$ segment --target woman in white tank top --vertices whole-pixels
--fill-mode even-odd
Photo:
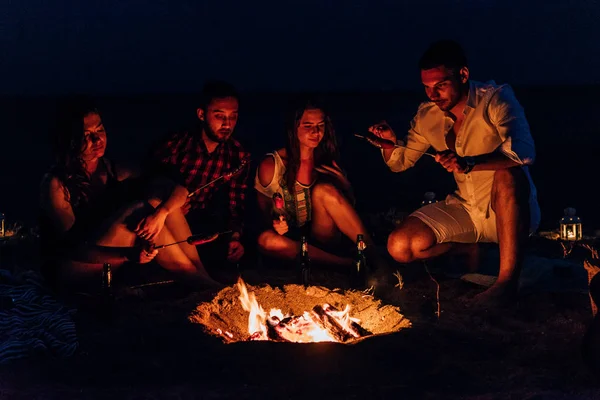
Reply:
[[[353,206],[350,184],[337,162],[338,153],[335,135],[329,116],[324,112],[322,107],[308,101],[296,110],[294,115],[288,119],[287,140],[286,148],[267,154],[258,167],[255,179],[258,201],[267,228],[259,235],[258,242],[259,249],[263,254],[283,260],[293,260],[299,252],[299,240],[301,235],[308,236],[310,258],[314,263],[346,266],[351,267],[353,263],[352,253],[340,256],[324,250],[339,242],[342,234],[355,243],[358,234],[363,234],[368,247],[374,250],[371,239]],[[279,193],[284,199],[284,217],[277,220],[274,216],[273,195]]]

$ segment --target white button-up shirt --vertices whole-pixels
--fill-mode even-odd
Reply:
[[[476,156],[493,152],[499,150],[510,159],[521,165],[529,180],[530,186],[530,207],[532,228],[539,226],[540,215],[536,190],[527,167],[535,161],[535,145],[522,107],[517,100],[510,85],[498,85],[492,81],[485,83],[471,81],[462,125],[456,135],[455,147],[458,156]],[[416,115],[413,119],[407,137],[398,143],[420,151],[427,151],[430,146],[439,151],[448,150],[446,136],[455,123],[449,113],[442,111],[434,102],[427,102],[420,105]],[[457,191],[447,197],[446,203],[462,203],[473,218],[489,216],[494,170],[481,170],[466,174],[453,172],[458,187]],[[423,154],[403,148],[395,148],[386,164],[395,172],[403,171],[413,166]]]

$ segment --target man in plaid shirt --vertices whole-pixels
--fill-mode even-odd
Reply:
[[[166,216],[173,210],[180,207],[193,230],[196,223],[203,228],[210,222],[206,220],[212,210],[211,203],[217,191],[226,190],[228,199],[227,225],[217,229],[228,229],[233,232],[228,239],[227,260],[235,263],[244,255],[244,248],[240,241],[243,228],[243,217],[245,194],[249,169],[249,153],[244,150],[239,142],[231,137],[238,119],[238,94],[232,86],[223,82],[213,82],[204,85],[202,106],[196,112],[201,125],[194,129],[169,135],[157,146],[153,149],[150,162],[177,184],[169,197],[159,207],[159,212],[149,217],[138,233],[142,238],[155,237],[165,223]],[[203,187],[212,181],[225,175],[225,177],[211,185]],[[191,231],[186,226],[183,236]],[[161,214],[160,208],[166,210]]]

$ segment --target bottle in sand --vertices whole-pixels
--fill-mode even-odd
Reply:
[[[111,319],[113,315],[113,310],[114,296],[112,286],[112,272],[110,263],[104,263],[103,267],[102,276],[102,291],[101,295],[103,306],[103,313],[105,318]]]
[[[310,264],[310,260],[308,250],[308,245],[306,236],[302,236],[300,246],[300,252],[298,256],[297,263],[297,279],[298,283],[307,286],[309,285],[311,276]]]
[[[363,234],[358,234],[356,242],[356,249],[354,265],[353,276],[353,287],[357,289],[363,289],[367,287],[367,277],[368,273],[367,269],[368,267],[365,253],[366,245]]]

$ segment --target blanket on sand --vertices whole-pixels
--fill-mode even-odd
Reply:
[[[70,315],[71,311],[59,303],[45,287],[43,278],[31,270],[19,276],[15,276],[6,270],[0,269],[0,364],[5,364],[13,360],[40,354],[47,354],[57,357],[66,357],[74,354],[78,346],[78,342],[74,323]]]

